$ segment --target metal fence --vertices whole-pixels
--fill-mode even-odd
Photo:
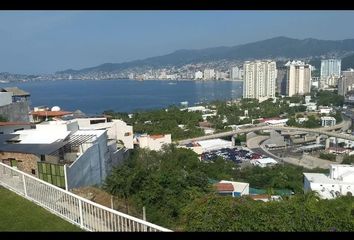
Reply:
[[[5,187],[30,200],[50,211],[51,213],[55,214],[87,231],[113,231],[136,232],[140,231],[147,232],[157,232],[159,231],[170,232],[171,230],[156,225],[134,217],[114,210],[88,200],[29,175],[0,162],[0,184]]]

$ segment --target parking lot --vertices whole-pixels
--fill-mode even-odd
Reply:
[[[250,160],[262,158],[262,155],[243,148],[222,148],[222,149],[206,152],[201,155],[201,159],[205,161],[210,161],[216,159],[218,156],[224,158],[225,160],[229,160],[239,164],[241,163],[250,161]]]

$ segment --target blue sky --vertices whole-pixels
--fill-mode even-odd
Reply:
[[[23,73],[28,74],[49,73],[70,68],[77,69],[94,66],[108,62],[122,62],[167,54],[180,49],[195,49],[222,46],[231,46],[261,40],[278,36],[284,36],[302,39],[311,37],[319,39],[336,40],[354,38],[353,24],[354,20],[354,11],[0,11],[0,72]]]

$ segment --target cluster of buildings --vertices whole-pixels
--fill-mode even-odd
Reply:
[[[276,61],[265,60],[267,61],[246,61],[243,66],[242,78],[244,83],[243,86],[243,98],[254,98],[261,101],[275,97],[275,92],[277,92],[281,95],[285,96],[304,95],[310,93],[312,85],[322,90],[323,89],[333,90],[338,89],[338,94],[343,96],[350,95],[350,96],[354,95],[354,70],[350,69],[343,71],[341,69],[341,59],[325,59],[321,61],[320,78],[313,78],[311,72],[315,70],[314,67],[301,61],[288,61],[285,65],[276,67]]]
[[[311,92],[311,74],[312,66],[300,61],[289,61],[283,66],[277,69],[276,62],[268,60],[266,61],[249,61],[245,62],[243,67],[244,71],[243,80],[243,98],[254,98],[263,101],[275,97],[276,92],[286,96],[303,95]]]
[[[29,107],[29,100],[30,94],[18,88],[5,88],[0,91],[0,115],[7,120],[0,122],[0,150],[1,162],[11,166],[47,182],[68,190],[75,188],[96,185],[101,185],[114,166],[116,166],[129,156],[131,149],[138,147],[158,151],[166,144],[171,144],[171,135],[133,135],[133,127],[120,120],[112,119],[108,116],[88,117],[79,111],[74,112],[62,111],[57,105],[51,108],[43,107],[36,107],[31,111]]]

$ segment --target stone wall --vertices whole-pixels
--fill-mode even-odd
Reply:
[[[0,107],[0,116],[4,117],[5,118],[9,121],[14,122],[28,122],[30,121],[30,117],[29,113],[30,111],[29,102],[25,101],[23,102],[16,102],[6,105]]]
[[[22,171],[36,177],[38,177],[38,170],[37,163],[40,159],[36,155],[32,154],[21,153],[7,152],[0,152],[0,157],[2,162],[8,165],[11,165],[9,160],[7,159],[13,159],[17,160],[17,166],[18,170]],[[32,173],[32,170],[35,170],[35,174]]]

